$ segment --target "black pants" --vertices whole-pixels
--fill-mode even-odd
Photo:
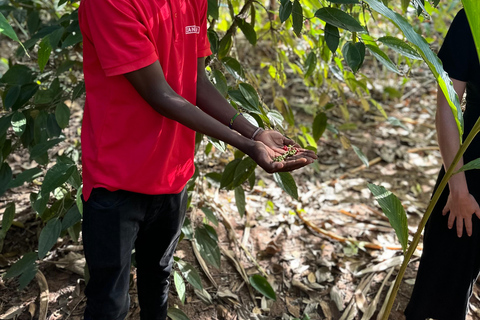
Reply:
[[[167,312],[167,303],[169,283],[168,279],[172,268],[174,253],[184,220],[188,195],[185,190],[178,194],[156,195],[146,195],[120,190],[112,192],[101,187],[93,190],[89,199],[84,204],[83,229],[83,239],[85,254],[90,276],[85,292],[87,300],[84,318],[90,320],[111,320],[124,319],[129,309],[129,285],[132,249],[136,251],[138,297],[141,310],[140,315],[142,320],[158,319],[165,320]]]
[[[429,317],[438,320],[464,320],[468,311],[468,303],[472,292],[472,288],[479,273],[480,267],[480,221],[474,213],[472,217],[473,231],[471,238],[467,236],[464,228],[462,237],[458,238],[455,225],[451,230],[447,228],[448,214],[443,216],[442,211],[447,201],[449,192],[447,185],[436,206],[426,226],[424,237],[424,247],[414,288],[410,302],[405,312],[406,320],[424,320]],[[474,193],[475,189],[470,187],[470,191],[477,201],[480,201],[480,196]],[[469,187],[475,182],[469,180]],[[443,175],[441,174],[438,182]]]

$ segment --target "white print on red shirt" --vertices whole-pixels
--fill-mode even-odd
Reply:
[[[200,32],[200,27],[198,26],[187,26],[186,29],[186,34],[199,34]]]

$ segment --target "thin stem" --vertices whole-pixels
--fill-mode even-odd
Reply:
[[[422,232],[439,198],[447,184],[451,176],[454,174],[456,166],[462,157],[468,147],[480,130],[480,118],[479,118],[464,142],[459,149],[452,163],[445,174],[431,200],[427,209],[427,210],[420,223],[413,239],[409,247],[396,279],[391,296],[389,298],[387,306],[384,314],[381,320],[388,320],[394,302],[406,269],[411,258],[418,245]]]

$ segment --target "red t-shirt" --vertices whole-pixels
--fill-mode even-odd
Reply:
[[[94,187],[102,187],[112,190],[120,189],[147,194],[169,194],[181,192],[194,171],[193,163],[195,132],[180,124],[157,113],[138,93],[123,75],[150,65],[158,60],[162,66],[166,80],[173,89],[192,104],[196,105],[197,59],[211,54],[207,33],[207,0],[82,0],[79,10],[80,27],[83,35],[84,69],[86,88],[86,98],[82,130],[83,196],[87,200]]]

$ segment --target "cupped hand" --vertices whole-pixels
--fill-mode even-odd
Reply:
[[[260,166],[268,173],[291,171],[298,169],[314,162],[314,158],[310,157],[309,153],[299,150],[296,155],[287,158],[283,161],[279,162],[274,161],[275,158],[282,155],[285,151],[283,149],[277,148],[273,149],[266,145],[262,142],[256,141],[254,146],[251,152],[249,152],[249,156]]]
[[[450,213],[448,220],[448,228],[452,230],[454,223],[456,219],[456,224],[457,236],[461,237],[463,233],[463,227],[465,224],[466,231],[469,237],[472,235],[472,215],[475,213],[480,219],[480,209],[478,204],[474,197],[468,193],[458,195],[454,195],[450,194],[447,201],[446,205],[442,212],[442,214],[445,216],[449,211]]]
[[[280,155],[285,153],[284,146],[292,146],[297,148],[298,150],[297,154],[293,157],[289,157],[283,162],[288,162],[303,158],[313,161],[317,159],[317,155],[314,151],[308,150],[301,148],[299,144],[292,140],[286,137],[277,131],[273,130],[265,130],[256,136],[254,140],[261,142],[268,147]],[[285,171],[291,171],[290,169]]]

